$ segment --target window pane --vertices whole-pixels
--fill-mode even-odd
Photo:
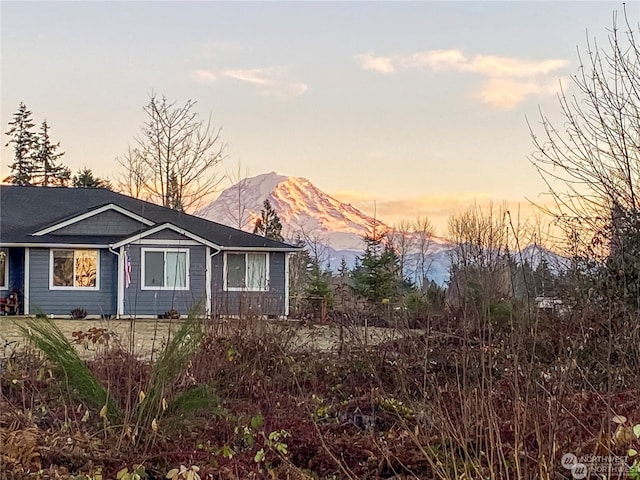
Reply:
[[[243,288],[245,285],[245,254],[227,254],[227,286],[230,288]]]
[[[71,250],[53,250],[53,286],[73,286],[74,252]]]
[[[187,257],[186,252],[167,252],[165,257],[166,261],[166,286],[171,287],[186,288],[186,274],[187,270],[186,257]]]
[[[97,271],[98,251],[79,250],[75,252],[75,286],[80,287],[95,287],[96,283]]]
[[[266,287],[266,254],[247,254],[247,288],[254,290],[264,290]]]
[[[7,255],[6,251],[2,250],[0,252],[0,287],[5,288],[7,287],[6,283],[7,263]]]
[[[164,251],[145,251],[144,286],[149,287],[164,287]]]

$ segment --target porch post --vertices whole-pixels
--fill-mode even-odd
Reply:
[[[289,310],[290,306],[289,299],[290,291],[289,284],[290,256],[290,252],[285,252],[285,270],[284,281],[285,279],[284,294],[285,307],[284,314],[285,318],[289,316]]]
[[[205,314],[208,319],[211,315],[212,305],[212,274],[211,270],[212,266],[211,249],[208,245],[206,248],[205,281],[205,294],[206,300]]]
[[[117,314],[116,316],[119,320],[124,314],[124,277],[125,261],[124,246],[120,246],[119,249],[117,265]]]
[[[23,311],[24,315],[30,315],[30,277],[29,273],[30,269],[30,248],[26,246],[24,253],[24,278],[23,301]]]

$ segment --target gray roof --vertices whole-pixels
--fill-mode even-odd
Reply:
[[[227,248],[254,248],[274,250],[290,250],[296,248],[285,243],[275,241],[201,218],[100,188],[33,187],[29,186],[0,185],[0,244],[96,244],[109,245],[125,239],[133,235],[111,235],[106,231],[104,236],[66,235],[62,238],[54,232],[39,236],[32,236],[35,232],[106,205],[113,204],[153,222],[158,225],[168,223],[219,246]],[[152,228],[141,224],[142,231]]]

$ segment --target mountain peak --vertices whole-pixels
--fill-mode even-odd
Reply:
[[[388,230],[387,226],[348,204],[343,203],[318,189],[307,178],[285,176],[276,172],[271,172],[251,177],[245,178],[223,191],[217,199],[198,211],[196,215],[224,224],[250,231],[259,215],[265,200],[269,200],[283,224],[283,235],[290,240],[298,236],[310,240],[318,241],[336,250],[347,250],[360,251],[364,248],[363,237],[372,233],[375,224],[375,229]]]

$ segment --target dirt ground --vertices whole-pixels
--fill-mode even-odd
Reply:
[[[134,352],[142,358],[153,359],[162,348],[172,333],[176,331],[181,324],[181,320],[159,320],[151,319],[117,320],[87,319],[78,320],[68,319],[53,319],[59,328],[70,340],[74,340],[74,332],[89,332],[92,328],[103,329],[109,334],[109,342],[118,342],[128,350]],[[338,349],[342,343],[361,345],[371,345],[408,335],[422,332],[373,327],[366,328],[362,327],[341,328],[336,325],[304,325],[296,321],[252,320],[256,322],[263,322],[257,327],[276,331],[288,339],[295,348],[327,350]],[[0,357],[5,356],[14,349],[26,343],[18,327],[29,319],[22,317],[0,316]],[[208,326],[215,334],[222,335],[230,329],[247,326],[247,322],[231,319],[213,321]],[[88,357],[100,350],[101,345],[88,342],[78,345],[78,349],[81,354]]]

